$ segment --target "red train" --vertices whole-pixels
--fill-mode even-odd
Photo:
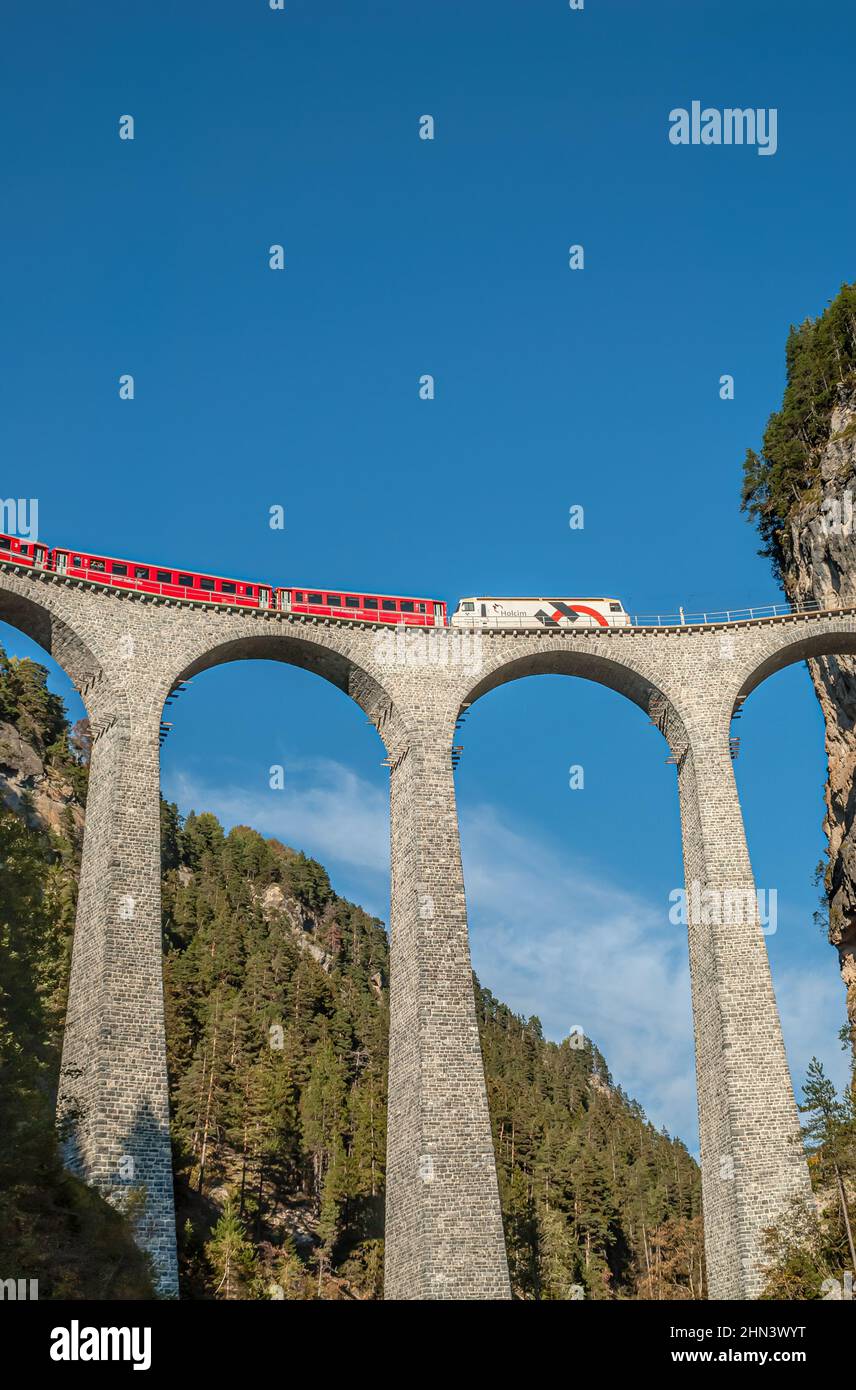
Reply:
[[[0,560],[37,568],[113,587],[132,589],[164,597],[333,618],[414,626],[447,626],[446,602],[427,598],[346,592],[341,590],[275,587],[269,584],[227,578],[93,554],[66,548],[48,548],[44,543],[25,540],[0,533]]]

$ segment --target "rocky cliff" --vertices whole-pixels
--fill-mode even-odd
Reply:
[[[34,744],[22,736],[13,724],[0,720],[0,797],[5,805],[36,827],[62,834],[71,833],[77,844],[83,840],[84,809],[79,799],[79,790],[64,771],[48,765]]]
[[[856,523],[853,516],[856,499],[856,388],[845,386],[831,416],[829,440],[817,454],[817,482],[809,498],[789,516],[783,547],[782,579],[789,599],[796,604],[816,600],[821,606],[856,605]],[[829,907],[829,940],[838,952],[841,974],[845,985],[851,1034],[856,1045],[856,657],[835,656],[808,662],[812,681],[824,714],[828,768],[824,829],[829,843],[825,883]]]
[[[787,345],[787,385],[781,410],[770,416],[760,457],[750,450],[745,465],[744,505],[758,523],[769,557],[790,601],[796,605],[815,601],[823,607],[856,604],[856,287],[845,286],[821,317],[792,330]],[[856,657],[832,656],[807,663],[825,718],[828,767],[824,828],[829,844],[824,878],[828,908],[829,941],[837,950],[846,993],[851,1038],[856,1051],[856,723]]]

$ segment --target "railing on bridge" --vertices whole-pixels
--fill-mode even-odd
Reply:
[[[628,626],[639,627],[666,627],[731,623],[816,612],[837,611],[837,608],[826,608],[816,600],[796,605],[782,603],[737,609],[689,613],[680,608],[677,613],[664,613],[632,615],[622,614],[614,625],[620,630]],[[592,619],[583,617],[573,625],[546,627],[534,617],[523,622],[495,615],[482,617],[456,614],[451,629],[469,631],[490,628],[531,628],[535,630],[562,631],[588,629],[603,630]]]
[[[637,627],[663,627],[730,623],[785,616],[811,612],[827,611],[818,601],[810,601],[804,604],[795,605],[786,603],[766,605],[758,607],[691,613],[686,613],[682,608],[671,614],[654,614],[632,615],[631,624]]]

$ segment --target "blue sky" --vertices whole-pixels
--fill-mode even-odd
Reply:
[[[240,576],[447,597],[476,592],[617,593],[632,612],[770,602],[776,587],[738,506],[741,459],[782,394],[785,333],[853,278],[852,9],[847,3],[652,3],[588,0],[580,13],[561,3],[313,4],[290,0],[281,14],[261,0],[72,8],[49,0],[5,20],[2,397],[3,495],[38,495],[42,533],[49,541]],[[546,677],[494,691],[468,718],[458,785],[475,963],[483,982],[558,1038],[577,1023],[601,1045],[617,1079],[662,1123],[695,1144],[694,1082],[684,939],[667,921],[668,893],[681,879],[675,772],[643,714],[609,690]],[[340,891],[387,917],[386,779],[380,743],[358,709],[313,676],[255,662],[204,674],[180,701],[164,757],[164,790],[181,804],[257,825],[322,858]],[[792,668],[759,687],[746,705],[737,770],[757,882],[779,890],[779,931],[768,940],[792,1067],[799,1078],[813,1051],[843,1080],[843,998],[834,954],[814,926],[813,869],[822,851],[823,724],[805,670]],[[667,114],[693,102],[778,109],[778,151],[670,145]],[[135,375],[135,401],[119,401],[118,376]],[[271,763],[285,764],[285,791],[268,790]],[[569,764],[584,764],[585,791],[568,789]],[[285,245],[286,270],[268,269],[270,244]],[[585,271],[567,268],[571,243],[585,245]],[[135,141],[118,140],[121,115],[135,116]],[[435,400],[418,399],[421,374],[435,376]],[[268,509],[285,506],[285,531],[270,531]],[[585,506],[585,529],[568,529],[570,505]],[[420,115],[436,120],[433,142],[418,139]],[[735,400],[719,399],[721,374],[734,375]],[[4,630],[11,651],[29,647]]]

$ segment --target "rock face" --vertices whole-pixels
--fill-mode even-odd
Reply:
[[[830,436],[819,458],[819,479],[804,505],[792,515],[782,541],[783,554],[782,575],[788,597],[795,604],[816,600],[821,606],[856,605],[856,386],[843,387],[838,405],[832,414]],[[832,656],[807,663],[825,717],[828,766],[824,828],[830,848],[826,879],[829,906],[829,940],[838,951],[841,973],[846,989],[851,1038],[856,1047],[856,657]]]
[[[279,884],[271,884],[265,890],[262,897],[264,915],[268,921],[280,920],[287,928],[300,949],[311,955],[326,973],[330,972],[334,963],[334,957],[319,945],[313,935],[321,927],[317,917],[303,909],[296,899],[288,897],[283,891]]]
[[[76,800],[72,786],[46,768],[38,752],[18,731],[12,724],[0,721],[0,799],[11,809],[42,829],[68,833],[70,814],[75,838],[79,843],[83,833],[84,811]]]

